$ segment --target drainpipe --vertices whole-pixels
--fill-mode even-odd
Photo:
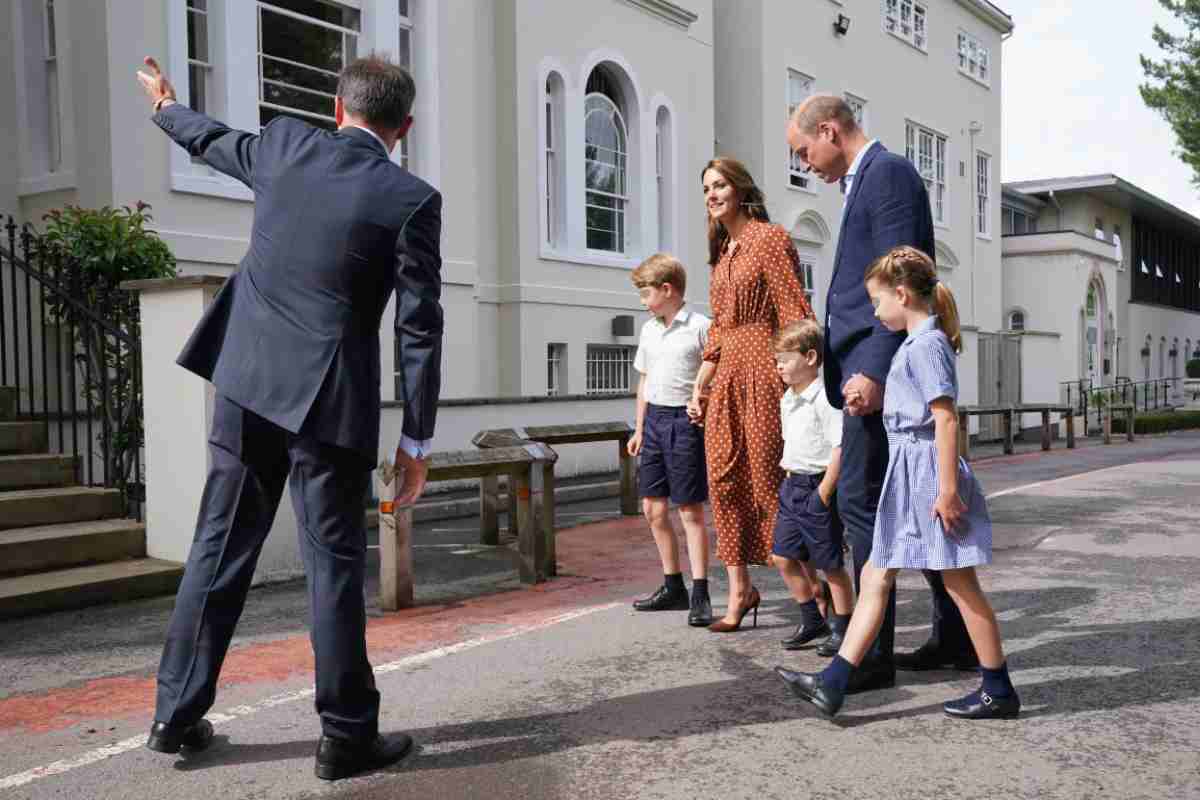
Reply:
[[[976,195],[978,188],[978,160],[975,147],[975,136],[983,131],[983,126],[980,122],[973,120],[969,123],[968,129],[970,137],[970,151],[969,156],[972,167],[971,173],[973,180],[967,194],[973,212],[968,216],[973,226],[970,232],[971,252],[971,280],[970,297],[971,321],[974,326],[979,326],[976,310],[975,295],[977,262],[976,251],[977,232],[979,225]]]
[[[1049,197],[1056,208],[1057,212],[1057,217],[1056,230],[1062,231],[1062,209],[1053,189],[1049,190]]]

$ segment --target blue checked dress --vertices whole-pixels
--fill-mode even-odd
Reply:
[[[957,532],[948,535],[932,511],[938,492],[938,470],[931,402],[943,396],[957,401],[956,355],[933,315],[904,341],[893,359],[886,381],[883,418],[889,441],[889,460],[876,518],[870,563],[879,568],[946,570],[991,563],[992,529],[982,489],[964,460],[958,459],[958,494],[968,509]]]

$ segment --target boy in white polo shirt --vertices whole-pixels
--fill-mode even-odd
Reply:
[[[643,509],[659,552],[665,583],[648,597],[633,603],[638,611],[689,610],[688,625],[707,627],[713,614],[707,584],[708,542],[703,505],[708,496],[703,429],[693,424],[685,412],[701,362],[711,320],[683,307],[687,273],[679,260],[659,252],[642,262],[630,275],[643,305],[653,314],[642,327],[634,367],[641,375],[638,387],[636,432],[628,444],[629,454],[639,457],[639,492],[643,499]],[[693,581],[690,599],[683,581],[675,531],[668,512],[671,501],[677,505],[686,536]]]
[[[797,650],[818,637],[828,636],[815,652],[826,657],[836,655],[847,626],[852,604],[851,580],[843,561],[843,527],[834,506],[834,493],[840,469],[843,413],[829,405],[820,373],[824,349],[822,328],[815,320],[805,320],[784,328],[775,339],[776,364],[781,380],[789,387],[781,399],[781,418],[784,449],[780,466],[787,472],[779,492],[780,504],[771,552],[794,599],[800,604],[801,620],[792,635],[782,641],[784,649]],[[814,595],[815,569],[823,570],[829,583],[832,608],[828,622],[821,617]]]

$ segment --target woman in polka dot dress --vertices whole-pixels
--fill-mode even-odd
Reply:
[[[736,631],[747,612],[754,609],[756,622],[759,593],[750,583],[748,564],[764,564],[770,551],[782,473],[779,466],[782,450],[779,403],[784,388],[774,369],[772,340],[780,329],[813,314],[796,275],[798,256],[785,229],[770,223],[762,193],[742,164],[730,158],[710,160],[701,174],[709,221],[710,304],[713,312],[708,341],[688,412],[694,421],[704,423],[710,498],[717,535],[717,554],[728,567],[730,590],[725,616],[709,627],[714,632]]]

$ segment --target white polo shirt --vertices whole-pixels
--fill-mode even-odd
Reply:
[[[817,474],[826,470],[830,463],[833,449],[842,445],[843,412],[833,408],[828,402],[822,380],[818,378],[797,395],[790,387],[780,400],[782,434],[784,439],[784,450],[780,466],[785,470],[807,474]]]
[[[706,316],[683,307],[677,312],[669,327],[659,317],[653,317],[645,322],[641,330],[638,347],[634,361],[634,369],[646,376],[645,400],[653,405],[676,407],[686,406],[692,395],[696,377],[702,363],[702,356],[711,322]]]

